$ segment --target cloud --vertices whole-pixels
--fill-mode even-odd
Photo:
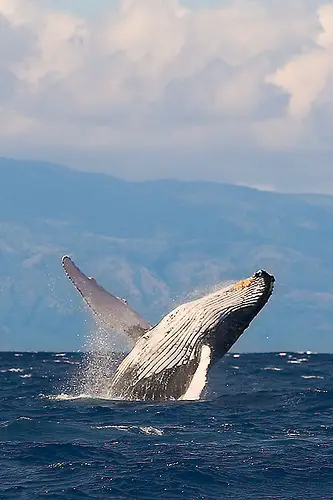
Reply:
[[[122,0],[98,17],[81,16],[67,11],[42,7],[42,1],[0,0],[0,147],[3,152],[19,149],[21,155],[33,150],[35,155],[67,150],[108,152],[131,149],[161,152],[171,147],[179,151],[212,149],[217,152],[242,147],[253,152],[278,151],[305,151],[309,148],[329,148],[332,141],[333,98],[332,89],[333,53],[333,4],[316,1],[290,0],[286,9],[278,0],[253,0],[219,1],[192,9],[177,0]],[[261,183],[271,185],[271,179],[266,178]]]
[[[333,69],[333,4],[320,7],[317,12],[318,18],[320,25],[320,29],[313,39],[314,46],[293,57],[283,66],[277,69],[274,74],[268,76],[266,81],[280,87],[290,95],[289,106],[288,104],[287,115],[296,119],[305,119],[311,114],[311,110],[318,104],[329,97],[328,94],[329,86]]]

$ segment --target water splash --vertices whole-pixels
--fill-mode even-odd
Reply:
[[[130,347],[122,335],[114,333],[111,333],[100,326],[96,325],[87,337],[84,347],[85,354],[76,374],[71,381],[69,391],[65,390],[63,396],[69,392],[68,397],[82,398],[111,399],[110,392],[110,381],[117,367]]]

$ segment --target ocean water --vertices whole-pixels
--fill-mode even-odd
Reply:
[[[98,387],[106,382],[96,365],[87,367],[87,362],[79,353],[0,353],[0,499],[169,499],[333,499],[333,355],[289,353],[227,355],[212,371],[206,391],[201,401],[187,401],[158,404],[106,400],[98,396]]]

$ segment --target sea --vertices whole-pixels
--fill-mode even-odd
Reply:
[[[295,499],[333,499],[333,355],[309,353],[227,354],[211,371],[206,389],[200,401],[172,401],[161,403],[109,400],[103,392],[109,376],[106,372],[114,363],[91,354],[69,353],[0,353],[0,500],[70,499],[169,499],[230,499],[234,500]]]

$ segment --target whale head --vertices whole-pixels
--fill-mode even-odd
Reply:
[[[207,325],[205,341],[212,347],[213,357],[213,361],[222,357],[232,346],[253,320],[258,314],[267,302],[273,291],[275,278],[264,270],[258,270],[251,277],[237,282],[200,299],[201,303],[197,304],[198,308],[197,312],[200,316],[199,307],[201,310],[201,321]]]

